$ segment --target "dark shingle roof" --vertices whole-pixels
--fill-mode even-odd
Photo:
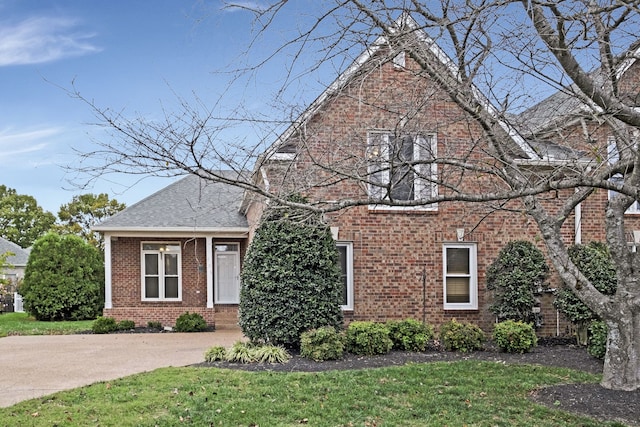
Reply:
[[[111,217],[94,227],[95,231],[138,230],[186,230],[201,231],[225,228],[248,228],[247,219],[239,211],[243,196],[243,190],[235,186],[204,179],[194,175],[189,175],[181,179]],[[232,180],[239,175],[235,172],[229,171],[217,172]]]
[[[7,262],[15,267],[26,266],[28,259],[29,255],[29,251],[22,248],[16,244],[1,237],[0,238],[0,254],[5,254],[3,253],[10,252],[14,254],[14,255],[8,257]]]

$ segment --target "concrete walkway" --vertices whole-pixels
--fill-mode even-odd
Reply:
[[[30,336],[15,336],[0,338],[0,407],[7,407],[24,400],[44,396],[58,391],[70,389],[102,381],[111,380],[133,374],[170,366],[184,366],[204,361],[204,352],[212,346],[217,345],[228,347],[243,337],[239,330],[219,330],[215,332],[197,333],[172,333],[84,335]]]

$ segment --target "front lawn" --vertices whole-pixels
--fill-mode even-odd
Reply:
[[[5,313],[0,315],[0,337],[12,335],[42,335],[65,334],[70,334],[90,330],[93,320],[79,321],[61,321],[51,322],[37,321],[32,317],[25,313]]]
[[[331,371],[316,373],[249,372],[214,368],[165,368],[108,382],[103,382],[0,409],[0,420],[8,425],[53,426],[182,426],[186,425],[203,426],[407,426],[619,426],[569,414],[532,403],[528,398],[531,392],[542,385],[577,382],[598,382],[598,376],[567,369],[525,365],[504,365],[500,363],[467,360],[455,362],[443,362],[351,371]]]

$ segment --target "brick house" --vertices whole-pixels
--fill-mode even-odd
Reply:
[[[314,200],[336,200],[364,194],[382,203],[347,208],[327,216],[341,256],[345,290],[342,304],[346,320],[382,320],[412,317],[438,325],[453,318],[478,324],[487,331],[496,320],[488,309],[492,296],[486,289],[485,272],[505,244],[513,240],[530,240],[543,249],[537,226],[530,218],[507,209],[493,210],[471,203],[453,202],[411,207],[411,201],[427,194],[445,194],[448,190],[435,182],[446,174],[481,193],[494,183],[461,175],[443,165],[421,165],[421,179],[407,170],[384,173],[374,167],[392,164],[390,152],[420,159],[430,156],[486,160],[481,128],[407,54],[392,51],[381,37],[326,89],[260,159],[252,175],[255,182],[272,192],[297,190]],[[192,175],[131,206],[93,229],[105,233],[106,281],[105,316],[134,320],[139,325],[154,320],[170,326],[184,311],[197,312],[218,328],[236,323],[241,261],[266,203],[232,186],[209,182]],[[519,115],[517,129],[495,117],[500,128],[510,139],[512,153],[535,168],[583,155],[585,128],[594,140],[588,152],[607,152],[612,135],[606,126],[588,120],[574,99],[559,93]],[[577,208],[562,231],[567,244],[604,240],[603,214],[608,192],[598,190]],[[542,293],[541,297],[542,335],[565,334],[570,326],[553,310],[551,293]],[[355,180],[335,179],[313,159],[333,157],[344,175],[365,170],[376,185],[363,186]],[[424,34],[419,41],[447,71],[447,56]],[[640,72],[635,60],[625,65],[626,88],[634,89]],[[628,230],[640,229],[640,207],[629,210]],[[388,198],[408,202],[406,207],[390,206],[383,202]],[[487,101],[477,96],[488,114],[496,114]],[[553,199],[567,196],[562,192],[553,192],[548,202],[552,207]],[[561,285],[557,277],[550,278],[550,289]],[[502,208],[519,209],[517,200]],[[557,132],[560,119],[563,133]],[[562,146],[547,141],[562,141]]]

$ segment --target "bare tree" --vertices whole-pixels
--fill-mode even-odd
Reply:
[[[253,73],[286,50],[289,58],[282,94],[296,78],[309,77],[319,67],[350,55],[356,46],[366,49],[340,77],[309,108],[289,122],[252,117],[238,110],[222,117],[200,102],[183,102],[181,112],[167,114],[161,123],[132,119],[82,98],[94,111],[100,123],[111,130],[111,137],[96,151],[83,154],[88,163],[80,171],[97,175],[114,172],[168,175],[188,173],[242,187],[249,192],[288,205],[288,189],[312,195],[306,209],[328,213],[362,205],[424,206],[455,201],[481,204],[486,210],[507,209],[523,212],[535,220],[548,249],[551,261],[564,282],[607,323],[609,334],[602,386],[613,389],[636,390],[640,387],[640,261],[628,245],[625,212],[640,199],[640,161],[636,141],[640,125],[640,113],[637,86],[623,80],[640,52],[635,42],[640,16],[637,1],[574,0],[565,2],[501,1],[335,0],[318,7],[316,17],[292,39],[239,72]],[[412,96],[391,104],[369,106],[397,113],[396,128],[403,129],[393,141],[362,135],[371,122],[339,133],[314,125],[314,106],[345,95],[379,64],[395,60],[405,54],[419,67],[411,71],[416,82],[429,80],[430,84],[416,84]],[[613,192],[603,213],[606,223],[606,240],[615,261],[618,275],[618,292],[612,296],[601,295],[570,260],[561,230],[574,210],[600,189]],[[463,138],[449,140],[448,148],[438,151],[432,140],[419,134],[427,104],[441,99],[454,104],[464,113],[447,119],[469,131]],[[259,126],[264,139],[256,143],[221,139],[222,131],[237,122]],[[265,168],[278,169],[280,180],[267,187],[259,176],[231,181],[211,171],[226,169],[259,171]],[[268,31],[290,4],[283,0],[255,13],[257,37]],[[401,137],[414,131],[420,156],[405,156]],[[409,174],[421,183],[405,189],[400,185]],[[301,58],[319,54],[316,66],[303,65]],[[293,159],[306,167],[293,168],[277,158]],[[342,187],[342,198],[327,189]],[[412,198],[403,197],[403,191],[416,191]],[[559,191],[567,197],[547,200]]]

